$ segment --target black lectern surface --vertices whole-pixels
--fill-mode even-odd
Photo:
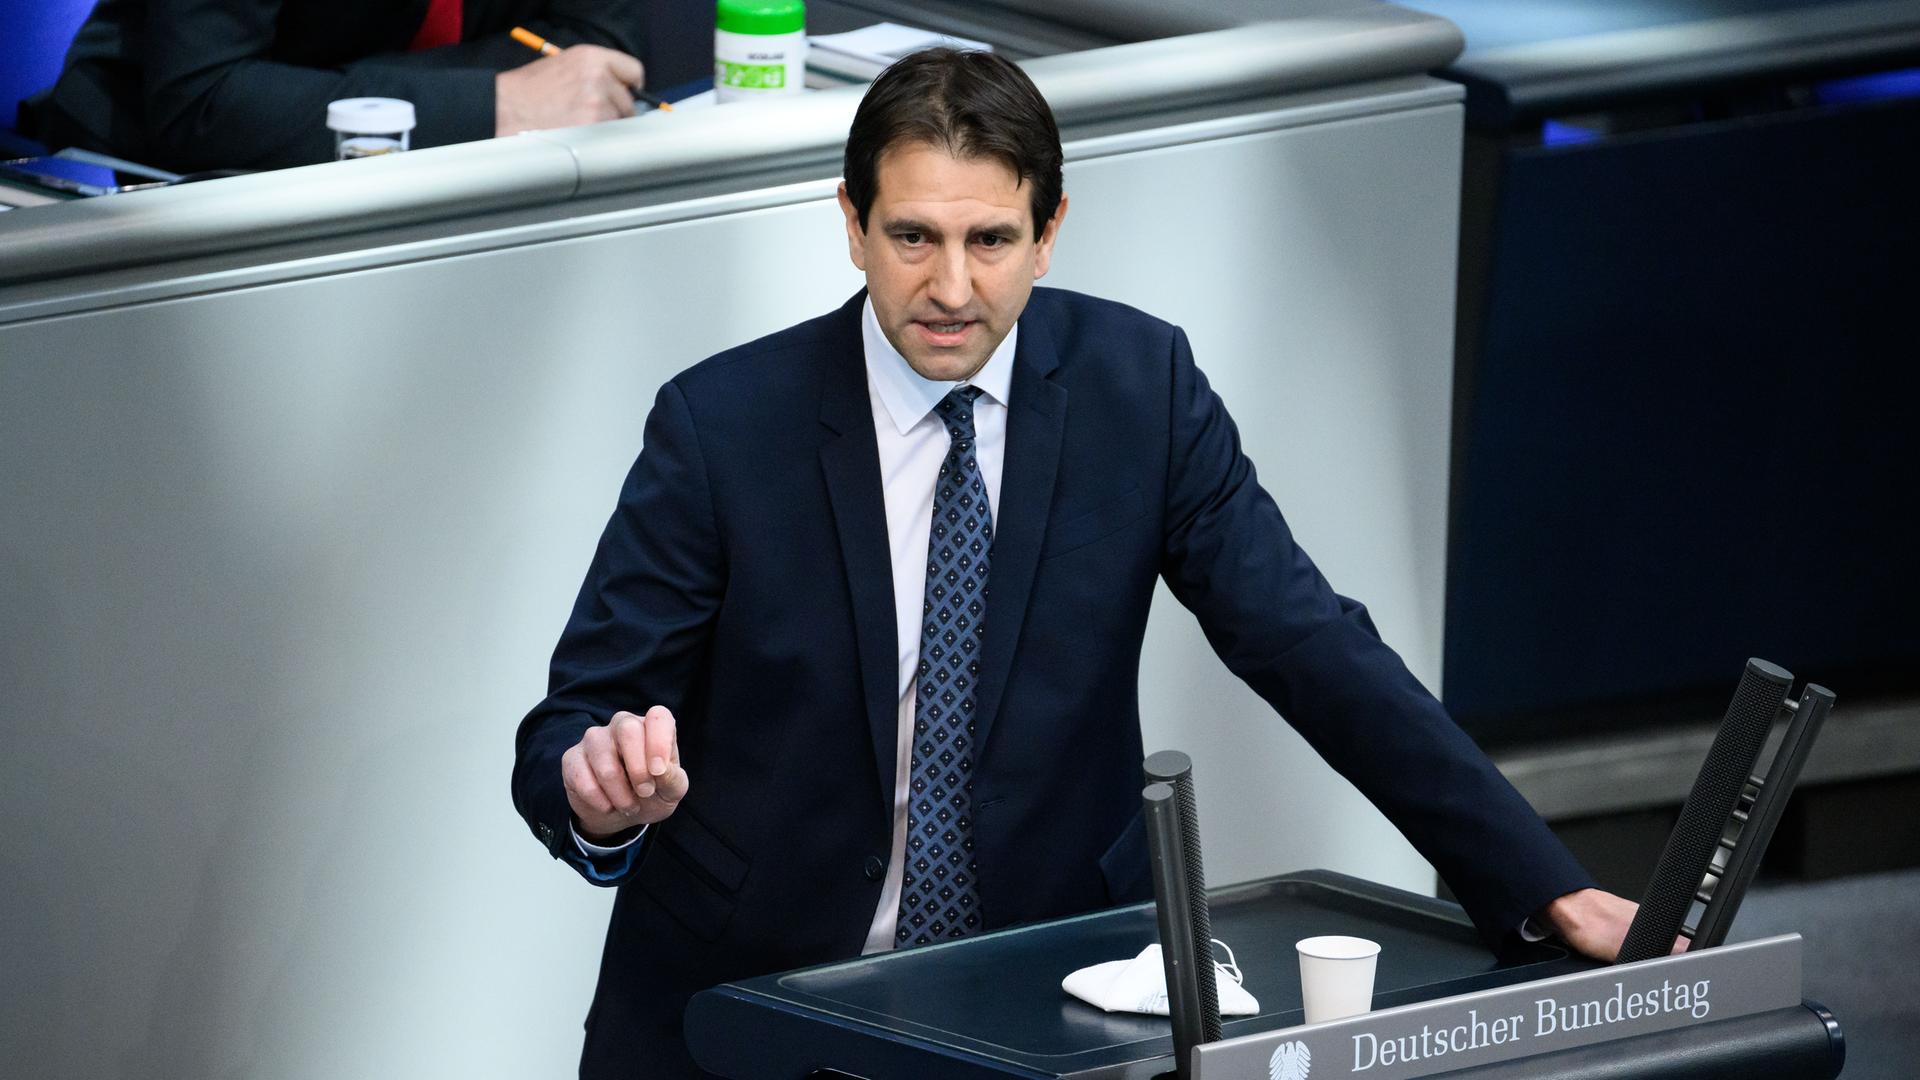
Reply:
[[[1148,1077],[1173,1068],[1168,1019],[1107,1013],[1068,996],[1059,984],[1068,973],[1091,964],[1132,957],[1157,939],[1154,908],[1147,903],[925,947],[728,984],[696,995],[687,1013],[686,1036],[695,1059],[706,1069],[737,1080],[804,1077],[816,1069],[837,1070],[871,1080],[919,1080],[926,1077]],[[1457,906],[1327,871],[1307,871],[1212,891],[1213,935],[1234,949],[1261,1010],[1258,1016],[1224,1018],[1224,1038],[1289,1027],[1303,1022],[1294,942],[1309,936],[1346,933],[1381,943],[1374,1007],[1383,1008],[1589,969],[1593,964],[1556,946],[1539,945],[1497,964]]]

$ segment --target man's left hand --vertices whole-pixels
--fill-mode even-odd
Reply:
[[[1587,956],[1607,962],[1615,961],[1626,934],[1638,910],[1638,904],[1602,890],[1589,888],[1566,894],[1549,903],[1536,917],[1577,951]],[[1683,937],[1675,941],[1674,953],[1684,952],[1688,943]]]

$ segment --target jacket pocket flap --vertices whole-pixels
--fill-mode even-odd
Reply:
[[[690,812],[686,806],[681,806],[678,811],[659,826],[663,843],[676,849],[690,868],[707,876],[720,890],[729,894],[737,893],[745,879],[750,864],[729,845]]]
[[[716,941],[729,924],[738,905],[736,897],[715,887],[708,874],[694,865],[677,843],[664,842],[646,856],[635,881],[637,887],[702,942]]]

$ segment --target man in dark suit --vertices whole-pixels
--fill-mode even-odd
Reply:
[[[22,131],[54,147],[78,146],[184,172],[225,168],[272,168],[331,160],[335,149],[325,121],[329,101],[358,97],[394,97],[414,103],[417,121],[412,146],[434,146],[633,115],[632,93],[647,77],[685,81],[710,68],[713,5],[677,0],[102,0],[77,35],[55,87],[22,104]],[[520,24],[563,48],[544,58],[507,35]]]
[[[583,1076],[695,1076],[679,1032],[689,995],[718,982],[1142,899],[1150,895],[1140,810],[1139,651],[1157,578],[1196,614],[1219,655],[1388,815],[1444,876],[1491,944],[1529,930],[1556,931],[1599,956],[1617,948],[1633,905],[1590,888],[1588,877],[1376,634],[1363,606],[1335,594],[1294,541],[1177,328],[1117,303],[1037,288],[1066,215],[1058,135],[1046,104],[1016,66],[990,55],[937,50],[905,59],[875,82],[850,128],[842,202],[851,254],[869,286],[838,311],[708,359],[666,384],[553,660],[550,694],[520,725],[513,787],[517,808],[549,851],[595,882],[619,887],[587,1030]]]

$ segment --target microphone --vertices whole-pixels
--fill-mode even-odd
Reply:
[[[1709,948],[1723,943],[1739,905],[1778,823],[1815,738],[1835,700],[1832,690],[1809,682],[1797,701],[1787,701],[1784,706],[1794,714],[1764,778],[1750,778],[1749,785],[1755,789],[1751,801],[1745,795],[1732,817],[1738,822],[1737,835],[1720,839],[1724,860],[1716,856],[1710,876],[1718,878],[1706,891],[1705,907],[1696,925],[1687,930],[1692,949]]]
[[[1176,1070],[1181,1078],[1189,1077],[1194,1046],[1219,1040],[1222,1034],[1211,940],[1210,914],[1201,857],[1191,760],[1184,753],[1163,750],[1145,761],[1146,786],[1142,795],[1175,1054]]]
[[[1192,1048],[1205,1041],[1198,982],[1194,972],[1198,963],[1190,932],[1191,923],[1185,881],[1185,851],[1180,832],[1177,797],[1172,787],[1164,783],[1151,783],[1142,792],[1155,894],[1155,905],[1165,975],[1177,1074],[1183,1080],[1190,1076]]]
[[[1175,793],[1184,857],[1184,887],[1187,894],[1188,922],[1193,949],[1205,962],[1195,965],[1204,1041],[1218,1041],[1222,1034],[1213,957],[1210,912],[1202,859],[1196,796],[1190,757],[1179,751],[1162,751],[1149,756],[1143,765],[1148,782],[1169,784]]]
[[[1749,659],[1703,765],[1663,851],[1617,959],[1622,964],[1669,955],[1694,902],[1705,898],[1701,886],[1730,817],[1734,814],[1774,720],[1783,705],[1793,682],[1791,674],[1763,659]]]

